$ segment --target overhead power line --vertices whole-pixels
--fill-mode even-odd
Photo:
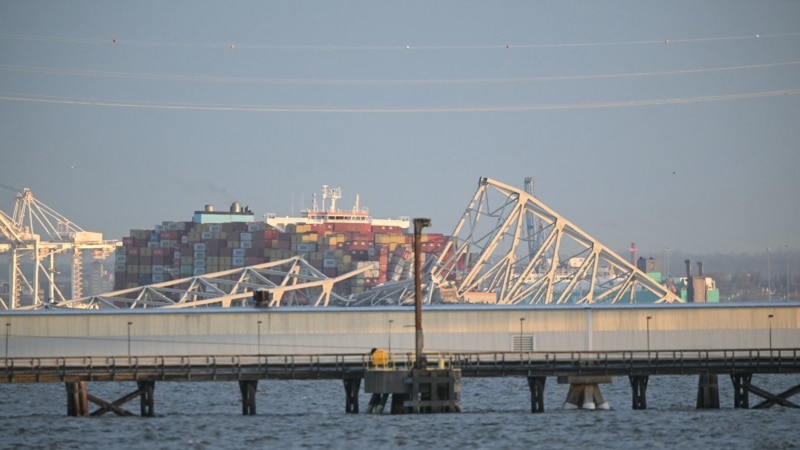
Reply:
[[[0,100],[33,103],[145,109],[199,111],[274,113],[352,113],[367,114],[394,113],[475,113],[573,110],[672,105],[752,99],[782,96],[791,96],[800,94],[800,88],[780,90],[703,96],[588,103],[484,106],[462,107],[408,107],[404,108],[382,107],[361,108],[357,107],[322,107],[254,105],[195,104],[144,102],[97,99],[36,96],[28,96],[17,94],[0,93]]]
[[[485,84],[526,83],[556,81],[589,80],[681,75],[773,68],[800,65],[800,60],[783,62],[706,68],[682,69],[663,71],[595,74],[579,75],[556,75],[544,76],[440,79],[420,79],[416,80],[400,79],[317,79],[295,78],[245,77],[233,77],[175,74],[166,74],[86,70],[0,64],[0,71],[70,76],[136,79],[193,82],[272,84],[338,85],[426,85],[449,84]]]
[[[800,32],[788,32],[786,33],[756,33],[744,35],[686,38],[665,36],[659,39],[620,41],[535,43],[516,43],[510,42],[490,44],[431,45],[409,43],[394,45],[324,45],[302,44],[253,44],[229,42],[225,43],[212,43],[192,41],[185,42],[173,41],[130,40],[119,37],[96,38],[15,34],[0,34],[1,40],[18,40],[80,45],[120,45],[146,47],[180,47],[203,48],[236,49],[316,51],[391,51],[414,50],[472,50],[495,49],[524,49],[603,46],[617,46],[665,44],[683,44],[705,42],[756,39],[768,39],[798,37]]]

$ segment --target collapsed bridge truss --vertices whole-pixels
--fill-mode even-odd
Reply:
[[[270,293],[269,307],[300,305],[327,306],[332,303],[347,304],[349,299],[336,293],[336,284],[342,282],[350,282],[351,278],[362,272],[375,269],[369,265],[330,279],[298,255],[288,259],[154,284],[116,291],[110,293],[60,302],[47,307],[85,309],[182,308],[189,308],[209,306],[227,307],[252,305],[254,291],[265,291]]]
[[[478,188],[442,252],[422,269],[423,303],[465,302],[499,304],[527,304],[683,302],[677,295],[545,205],[531,193],[482,176],[479,180]],[[415,292],[413,279],[386,283],[360,294],[345,296],[336,294],[334,283],[347,281],[372,267],[367,267],[330,279],[299,256],[290,259],[114,292],[107,294],[56,303],[56,307],[85,308],[128,308],[155,307],[178,308],[204,306],[245,306],[252,299],[254,290],[266,290],[273,295],[269,306],[294,305],[325,306],[375,306],[413,304]]]
[[[497,304],[530,304],[672,302],[683,302],[677,295],[544,204],[530,193],[482,176],[476,192],[439,257],[423,275],[427,302],[473,302]],[[403,289],[394,283],[385,293],[400,296],[395,302],[408,303],[413,301],[413,289]],[[360,297],[359,304],[388,304],[379,287]]]
[[[435,265],[431,269],[430,276],[434,285],[453,287],[459,299],[468,299],[473,292],[492,293],[497,304],[535,303],[550,304],[609,302],[636,302],[638,297],[657,302],[672,302],[681,301],[674,293],[545,205],[531,194],[511,186],[484,177],[479,179],[478,189]]]

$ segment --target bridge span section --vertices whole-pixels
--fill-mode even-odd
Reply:
[[[414,309],[409,307],[367,308],[330,308],[300,308],[164,310],[78,311],[5,312],[0,314],[6,358],[37,357],[182,355],[315,354],[369,353],[373,348],[382,348],[394,353],[414,353]],[[423,311],[424,347],[426,352],[495,352],[524,351],[543,352],[640,351],[795,348],[800,339],[800,304],[773,303],[754,305],[720,305],[676,304],[641,306],[508,306],[504,307],[458,306],[425,307]]]

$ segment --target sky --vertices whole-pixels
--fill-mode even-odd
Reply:
[[[452,233],[483,176],[522,188],[525,176],[535,178],[537,198],[605,245],[623,252],[635,241],[641,255],[660,256],[664,249],[701,253],[758,253],[768,248],[800,247],[800,2],[731,0],[685,1],[200,1],[0,1],[0,210],[12,214],[17,190],[30,187],[36,198],[84,229],[117,239],[166,221],[187,221],[208,203],[223,211],[235,201],[250,207],[259,219],[266,213],[297,214],[324,185],[343,188],[338,207],[352,208],[356,193],[375,218],[406,216],[431,218],[430,232]]]

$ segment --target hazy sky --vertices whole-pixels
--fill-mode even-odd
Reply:
[[[800,248],[800,4],[796,1],[344,1],[0,1],[0,184],[33,190],[35,196],[82,227],[118,239],[134,228],[151,228],[165,220],[191,220],[192,212],[210,203],[223,210],[236,200],[256,213],[295,214],[323,184],[343,187],[342,207],[352,207],[357,192],[375,217],[431,217],[434,232],[451,233],[483,175],[521,187],[526,176],[535,177],[538,198],[605,244],[622,252],[634,241],[643,255],[660,255],[664,247],[692,252],[761,252],[768,246]],[[16,191],[0,187],[0,209],[11,215]]]

